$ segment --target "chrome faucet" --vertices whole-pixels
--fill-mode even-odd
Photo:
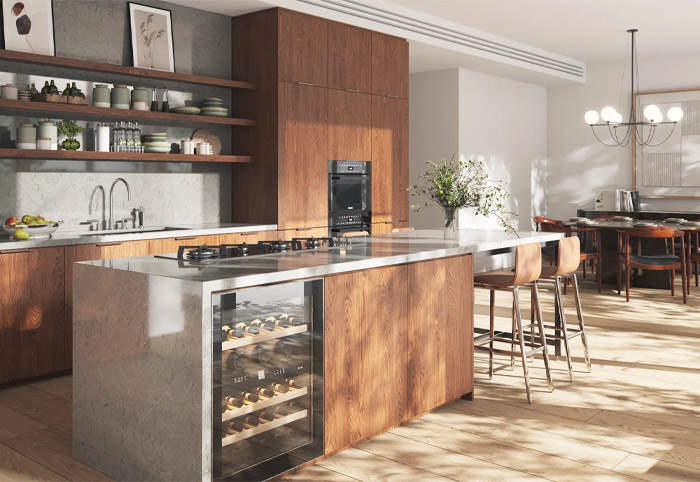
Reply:
[[[102,203],[102,209],[101,220],[99,225],[99,229],[104,230],[107,224],[105,210],[106,212],[106,206],[105,191],[103,185],[97,185],[93,190],[90,197],[89,206],[89,214],[93,214],[93,199],[97,191],[101,191]]]
[[[127,192],[128,200],[131,200],[131,195],[130,188],[128,183],[125,179],[121,178],[117,178],[113,183],[110,189],[110,211],[109,226],[109,230],[114,229],[114,222],[113,209],[114,205],[113,196],[114,189],[117,183],[121,181],[125,185]]]

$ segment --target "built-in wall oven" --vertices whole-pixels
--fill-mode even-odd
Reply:
[[[366,161],[344,160],[330,160],[328,164],[328,196],[329,236],[339,236],[346,232],[363,231],[371,232],[371,163]]]

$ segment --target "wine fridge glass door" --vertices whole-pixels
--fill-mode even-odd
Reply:
[[[229,480],[265,480],[323,454],[323,279],[245,289],[212,296],[214,338],[213,367],[214,453],[214,477]]]

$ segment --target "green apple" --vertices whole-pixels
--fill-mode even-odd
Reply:
[[[25,240],[29,239],[30,235],[28,231],[26,229],[22,228],[16,228],[13,234],[14,239],[19,240]]]

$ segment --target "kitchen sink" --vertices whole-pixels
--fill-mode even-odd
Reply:
[[[80,236],[104,236],[126,234],[132,234],[149,233],[162,232],[186,230],[190,228],[176,227],[162,227],[164,228],[150,229],[146,228],[132,229],[123,229],[103,231],[91,231],[91,232],[79,235]]]

